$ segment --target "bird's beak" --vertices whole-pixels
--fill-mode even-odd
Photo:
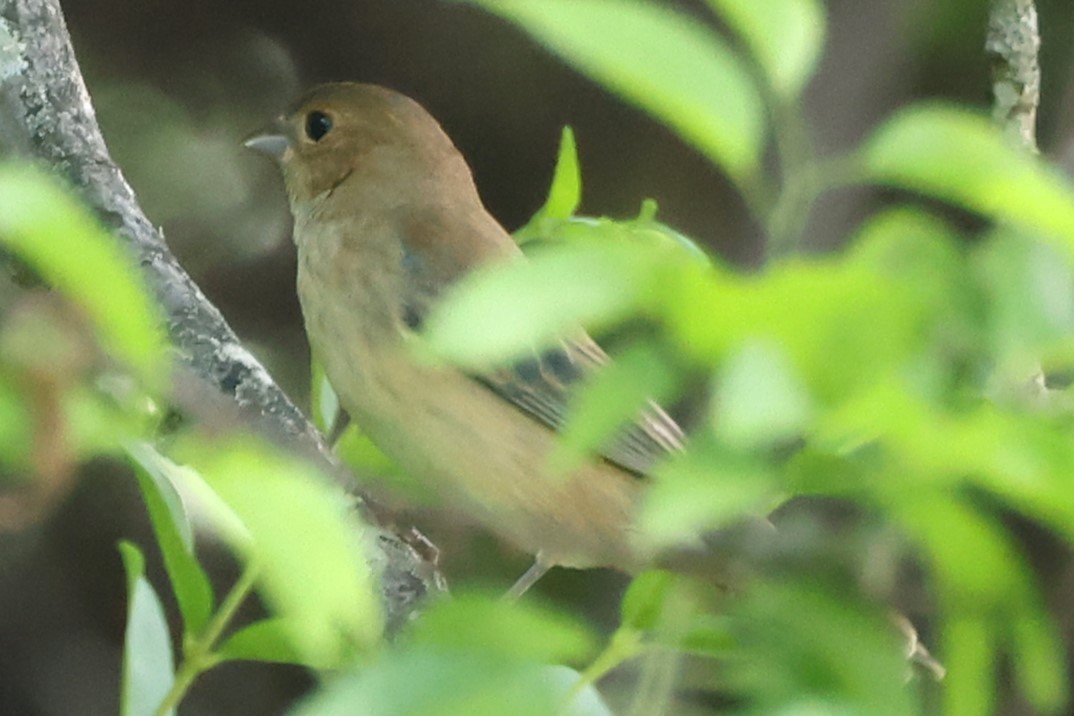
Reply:
[[[282,117],[264,129],[248,137],[243,143],[245,147],[266,155],[279,162],[290,145],[290,140]]]

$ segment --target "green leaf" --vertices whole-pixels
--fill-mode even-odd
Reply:
[[[566,220],[573,216],[581,201],[582,180],[574,134],[570,126],[565,126],[562,131],[561,141],[554,173],[546,202],[536,213],[530,223],[548,218]],[[527,234],[527,227],[523,227],[515,235],[521,244]]]
[[[291,716],[353,716],[360,713],[381,716],[418,716],[422,714],[445,716],[610,716],[611,712],[593,688],[586,688],[577,694],[570,693],[581,675],[563,666],[547,666],[505,658],[499,654],[419,647],[391,652],[378,662],[335,679],[289,712]]]
[[[670,592],[675,587],[678,577],[673,573],[661,570],[648,570],[636,576],[632,581],[622,600],[620,607],[622,627],[642,631],[649,631],[658,627]]]
[[[765,73],[769,83],[777,95],[788,98],[797,96],[814,72],[824,44],[825,32],[824,6],[815,0],[708,0],[711,7],[744,41]]]
[[[726,527],[744,518],[767,514],[777,503],[779,492],[772,466],[760,458],[715,448],[704,449],[699,441],[694,441],[689,451],[658,468],[638,520],[639,546],[658,552],[671,547],[699,545],[699,537],[706,532]]]
[[[381,609],[352,505],[306,462],[276,452],[264,444],[249,440],[220,444],[188,440],[179,451],[244,525],[245,534],[224,522],[223,535],[235,549],[259,566],[261,590],[274,611],[288,623],[294,644],[306,663],[336,663],[379,642],[382,627]],[[221,510],[209,510],[210,517],[221,521]]]
[[[124,541],[118,546],[127,576],[127,591],[128,603],[124,650],[121,692],[121,716],[153,716],[174,683],[174,666],[171,640],[165,613],[158,597],[144,575],[144,558],[136,546]],[[174,710],[168,710],[168,714],[174,715]]]
[[[1051,667],[1031,676],[1022,668],[1017,671],[1027,695],[1034,699],[1038,707],[1046,709],[1065,702],[1068,695],[1064,680],[1056,677],[1064,658],[1060,642],[1047,636],[1056,627],[1044,608],[1025,561],[1018,554],[999,522],[980,514],[958,500],[918,491],[892,505],[897,516],[903,523],[906,533],[919,543],[930,562],[938,584],[945,619],[943,652],[948,668],[948,705],[951,713],[989,713],[993,711],[997,667],[1001,649],[1009,644],[1034,665],[1050,661]]]
[[[1068,659],[1058,631],[1054,629],[1050,619],[1038,617],[1046,614],[1043,605],[1037,605],[1038,614],[1030,614],[1016,619],[1012,627],[1011,663],[1015,670],[1017,680],[1030,702],[1040,711],[1046,713],[1064,713],[1070,697],[1067,676]]]
[[[214,595],[208,578],[196,558],[193,532],[182,498],[176,490],[175,481],[183,479],[174,472],[181,469],[146,443],[134,443],[127,446],[126,451],[135,467],[135,474],[149,513],[155,536],[184,621],[184,631],[188,634],[198,633],[207,625],[214,606]]]
[[[281,618],[268,618],[248,625],[231,634],[213,653],[224,661],[243,660],[290,664],[301,664],[314,669],[326,669],[332,667],[333,663],[309,663],[301,652],[295,649],[293,634],[297,627]]]
[[[947,665],[947,674],[944,681],[944,712],[954,714],[977,714],[994,713],[996,701],[995,672],[997,665],[996,630],[989,620],[972,614],[964,616],[952,610],[941,623],[941,633],[943,648],[943,657]]]
[[[30,166],[9,163],[0,165],[0,204],[5,208],[0,214],[0,243],[25,262],[47,282],[79,304],[91,319],[105,348],[135,369],[151,388],[162,388],[164,376],[165,341],[158,312],[148,295],[131,257],[123,249],[72,196],[58,187],[53,179]]]
[[[437,357],[468,367],[504,361],[547,347],[564,335],[582,325],[593,327],[607,326],[626,316],[657,291],[655,281],[659,267],[680,250],[644,245],[639,242],[615,242],[591,240],[568,242],[531,253],[529,260],[492,266],[472,273],[429,316],[424,333],[427,348]]]
[[[593,652],[596,640],[583,624],[562,612],[554,611],[529,600],[517,603],[506,602],[501,595],[493,596],[465,592],[438,603],[422,614],[421,619],[413,625],[411,636],[415,644],[426,646],[501,655],[505,658],[553,663],[582,660]]]
[[[668,293],[666,315],[673,339],[684,354],[704,364],[719,365],[746,341],[761,340],[780,347],[816,402],[823,404],[841,400],[918,357],[928,332],[923,329],[935,314],[931,302],[937,291],[925,292],[865,265],[826,259],[780,263],[759,275],[744,277],[716,268],[685,267],[673,275],[665,274],[663,287]]]
[[[743,64],[716,33],[678,13],[655,3],[627,0],[469,0],[520,26],[572,65],[668,125],[702,153],[738,180],[751,179],[757,174],[764,133],[764,114],[759,94]]]
[[[26,468],[32,443],[33,423],[29,406],[18,382],[11,375],[0,372],[0,464],[6,469],[0,470],[0,481],[26,479],[16,476],[20,473],[26,474]]]
[[[988,347],[1000,373],[1016,384],[1023,384],[1038,368],[1040,361],[1056,356],[1069,361],[1074,354],[1074,275],[1071,266],[1055,248],[1012,231],[1001,228],[993,232],[987,241],[975,249],[971,266],[986,292]]]
[[[867,605],[845,584],[827,585],[819,573],[806,580],[757,580],[732,607],[733,630],[740,646],[734,659],[727,660],[720,687],[751,696],[752,713],[809,714],[915,714],[922,713],[904,679],[908,666],[896,631],[876,607]]]
[[[920,105],[901,111],[885,123],[865,145],[864,158],[867,175],[871,180],[920,192],[1057,239],[1068,257],[1074,257],[1074,189],[1057,171],[1009,143],[998,129],[986,118],[959,108],[941,105]]]
[[[745,342],[721,368],[716,397],[713,406],[713,420],[717,437],[733,448],[746,449],[762,447],[801,436],[808,427],[812,417],[813,409],[808,391],[795,374],[793,367],[779,346],[766,341]]]
[[[671,366],[653,345],[637,344],[616,355],[611,363],[597,371],[572,398],[567,421],[563,428],[551,459],[552,464],[561,471],[567,472],[576,467],[587,457],[606,447],[619,430],[636,420],[650,405],[650,401],[665,403],[674,398],[678,390],[679,381]]]

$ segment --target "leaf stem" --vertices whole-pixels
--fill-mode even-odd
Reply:
[[[212,650],[246,598],[252,590],[259,572],[259,567],[255,561],[251,560],[245,566],[239,577],[202,633],[185,644],[183,661],[176,673],[175,681],[155,712],[155,716],[166,716],[176,708],[198,676],[216,664],[218,660]]]
[[[565,699],[568,704],[575,699],[585,688],[594,684],[609,672],[621,664],[634,658],[645,650],[640,633],[633,629],[621,629],[615,633],[605,649],[582,671],[578,680],[567,693]]]

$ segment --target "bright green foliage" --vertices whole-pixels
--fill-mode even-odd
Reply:
[[[265,597],[287,621],[296,650],[313,663],[335,663],[368,648],[378,640],[382,629],[380,607],[357,528],[348,522],[347,513],[354,506],[315,477],[307,463],[283,456],[253,441],[211,446],[200,440],[187,442],[180,451],[232,514],[221,515],[219,509],[209,512],[222,528],[222,534],[259,572],[258,580]],[[241,521],[242,530],[236,530],[233,519]]]
[[[982,116],[964,109],[940,105],[923,105],[906,109],[890,119],[867,142],[863,150],[866,175],[870,180],[891,184],[927,194],[1040,233],[1040,238],[1056,242],[1069,256],[1074,256],[1074,189],[1059,172],[1013,145]]]
[[[572,696],[565,711],[569,690],[576,685],[578,674],[565,667],[551,667],[544,664],[581,660],[593,652],[594,640],[585,627],[567,615],[529,603],[509,604],[500,597],[464,593],[430,607],[399,646],[368,665],[331,683],[324,691],[292,712],[297,716],[328,716],[353,713],[359,703],[365,713],[402,716],[426,713],[490,716],[507,713],[540,716],[559,712],[581,716],[605,716],[610,714],[592,691]]]
[[[714,11],[738,33],[764,71],[770,85],[777,95],[794,99],[812,75],[823,47],[825,32],[824,8],[820,0],[754,0],[748,3],[737,0],[708,0]]]
[[[759,94],[741,60],[718,35],[708,32],[678,13],[658,4],[637,0],[469,0],[525,28],[564,59],[677,131],[681,136],[737,180],[750,183],[757,173],[764,132],[763,110]]]
[[[89,213],[45,175],[25,165],[0,165],[0,243],[26,263],[50,285],[61,291],[86,311],[106,348],[116,357],[122,359],[153,387],[161,387],[164,379],[163,353],[164,341],[158,311],[145,292],[132,260],[116,240],[100,227]]]
[[[996,710],[997,665],[1009,657],[1019,690],[1041,711],[1057,712],[1069,699],[1064,652],[1029,567],[999,515],[1014,512],[1074,544],[1074,411],[1067,390],[1045,391],[1031,380],[1040,369],[1068,376],[1074,365],[1074,189],[1053,167],[1011,145],[986,119],[964,108],[931,104],[906,108],[885,122],[855,151],[843,157],[814,158],[796,103],[816,64],[825,32],[818,2],[709,0],[709,5],[739,38],[765,76],[779,150],[779,175],[740,185],[778,260],[748,274],[684,251],[678,241],[646,241],[636,222],[541,214],[520,233],[540,245],[527,262],[476,274],[431,321],[428,346],[437,356],[469,366],[509,361],[578,328],[637,336],[619,348],[620,363],[591,380],[576,399],[561,450],[573,462],[597,451],[651,397],[670,399],[685,374],[709,375],[709,409],[689,439],[688,450],[657,467],[637,528],[643,552],[696,544],[697,536],[767,512],[798,494],[837,497],[856,503],[872,522],[899,533],[902,552],[925,565],[939,612],[939,657],[949,671],[942,698],[947,713],[988,713]],[[912,713],[921,708],[912,689],[902,684],[897,641],[877,610],[823,570],[810,579],[791,573],[760,581],[718,609],[665,572],[640,576],[624,602],[624,625],[585,673],[591,682],[622,661],[639,657],[644,673],[665,674],[680,670],[676,649],[718,659],[718,690],[735,694],[757,712]],[[683,123],[704,116],[720,147],[743,136],[708,109],[661,103],[684,83],[706,98],[710,60],[681,54],[675,80],[639,99],[639,51],[602,54],[627,24],[646,16],[631,47],[666,48],[670,37],[655,4],[638,2],[533,3],[487,0],[478,3],[516,23],[607,88],[664,119],[734,178],[745,176],[727,154],[699,144]],[[893,186],[977,212],[990,226],[969,236],[911,204],[889,208],[867,219],[839,254],[812,258],[786,256],[820,192],[856,181]],[[671,44],[689,35],[725,48],[716,31],[697,21]],[[638,695],[647,713],[671,706],[670,695]],[[865,547],[828,543],[832,556]],[[748,173],[757,171],[757,146],[749,145]],[[782,187],[759,199],[755,187]]]
[[[587,387],[576,395],[570,407],[570,417],[562,432],[553,461],[557,468],[566,473],[583,461],[592,447],[606,445],[620,429],[650,407],[649,402],[655,400],[670,402],[677,396],[680,381],[668,361],[649,345],[637,345],[615,356],[614,362],[589,378]]]

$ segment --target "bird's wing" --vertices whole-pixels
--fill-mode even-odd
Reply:
[[[471,374],[474,379],[551,429],[561,429],[567,419],[569,398],[584,379],[609,361],[608,355],[587,335],[581,332],[574,337],[565,339],[557,346],[503,368]],[[505,233],[498,234],[496,244],[486,244],[487,255],[461,255],[464,250],[443,241],[443,227],[434,215],[418,221],[411,220],[405,232],[403,266],[409,278],[402,313],[404,322],[410,329],[420,332],[426,316],[446,288],[495,253],[517,253],[517,247]],[[684,431],[656,402],[651,402],[632,423],[624,427],[602,451],[603,457],[630,472],[645,475],[658,459],[682,449]],[[508,249],[498,238],[511,244]],[[465,249],[472,252],[474,244]]]
[[[585,378],[608,362],[608,357],[596,343],[584,334],[577,338],[563,340],[558,346],[507,367],[478,374],[474,378],[536,419],[554,429],[561,429],[567,417],[570,396]],[[633,422],[623,427],[602,451],[603,457],[638,476],[646,474],[657,460],[682,449],[683,432],[676,422],[655,402],[650,401]]]

